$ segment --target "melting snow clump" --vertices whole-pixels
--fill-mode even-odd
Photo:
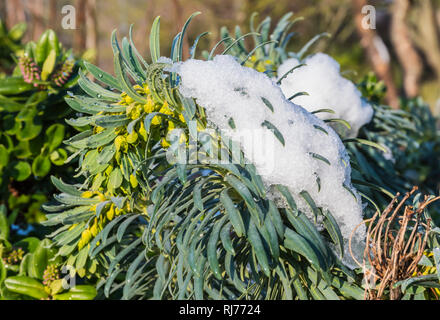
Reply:
[[[268,144],[275,160],[271,172],[262,176],[268,190],[273,186],[280,184],[288,187],[299,208],[312,219],[313,214],[307,203],[299,194],[303,191],[307,191],[319,207],[332,213],[339,225],[344,238],[346,263],[350,264],[348,249],[348,240],[353,229],[362,222],[362,204],[359,196],[350,181],[351,169],[347,152],[337,133],[325,123],[301,107],[287,100],[280,88],[275,82],[264,74],[240,65],[232,56],[220,55],[209,61],[191,59],[173,66],[173,70],[180,75],[180,91],[183,96],[196,99],[197,103],[206,109],[207,118],[222,132],[228,132],[229,137],[234,141],[235,133],[242,131],[263,131],[261,140]],[[254,157],[252,151],[253,145],[245,140],[239,142],[246,158],[251,159],[260,175],[267,167],[267,157]],[[353,250],[358,257],[362,257],[365,228],[360,226],[353,239]],[[284,146],[268,127],[268,123],[276,127],[284,139]],[[236,129],[231,130],[230,121],[232,117]],[[278,198],[277,194],[272,194],[272,198]]]
[[[336,114],[326,113],[320,113],[316,115],[321,119],[338,118],[346,120],[351,125],[351,131],[337,123],[337,130],[344,136],[350,138],[356,137],[360,128],[371,121],[373,114],[373,108],[362,99],[360,91],[356,87],[351,81],[341,76],[339,64],[330,56],[322,53],[318,53],[305,59],[302,63],[307,64],[291,72],[282,81],[280,86],[287,99],[299,92],[306,92],[310,95],[302,95],[294,98],[293,101],[311,112],[320,109],[332,109]],[[287,60],[278,68],[278,76],[281,77],[300,63],[297,59],[293,58]]]

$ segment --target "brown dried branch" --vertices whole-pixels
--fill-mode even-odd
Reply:
[[[423,211],[429,204],[440,199],[440,197],[432,198],[425,196],[423,201],[415,208],[410,205],[405,205],[407,200],[417,191],[416,186],[399,201],[399,193],[382,213],[378,212],[370,219],[366,220],[353,230],[352,236],[357,228],[364,223],[369,225],[367,230],[366,243],[362,264],[354,259],[364,271],[364,279],[366,284],[365,299],[372,300],[383,299],[388,290],[390,300],[400,299],[401,295],[400,287],[394,287],[397,282],[410,278],[417,269],[418,264],[424,253],[430,230],[430,220],[424,218]],[[351,256],[351,241],[350,237],[349,246]],[[379,281],[378,285],[374,284]]]

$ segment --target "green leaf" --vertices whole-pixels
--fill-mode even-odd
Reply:
[[[190,51],[189,53],[192,59],[194,59],[196,54],[196,50],[198,43],[203,36],[208,35],[211,33],[209,32],[204,32],[199,35],[198,35],[190,49]]]
[[[115,128],[123,126],[126,126],[130,120],[130,119],[127,118],[125,114],[123,115],[114,115],[104,116],[97,119],[96,118],[95,124],[101,127],[108,128]]]
[[[98,67],[86,61],[84,61],[84,65],[89,72],[98,80],[103,83],[113,88],[120,89],[118,90],[122,91],[122,89],[116,78]]]
[[[310,49],[310,47],[320,39],[324,37],[328,37],[329,38],[331,36],[330,33],[325,32],[315,36],[305,44],[297,54],[298,59],[300,60],[302,59],[304,54]]]
[[[38,155],[34,160],[32,164],[32,171],[37,178],[41,178],[47,175],[50,171],[51,167],[51,163],[49,157],[41,155]]]
[[[12,165],[11,176],[13,178],[17,181],[23,181],[27,179],[31,174],[31,167],[28,162],[21,161],[17,162],[16,162]]]
[[[344,244],[342,235],[338,224],[336,220],[333,216],[330,211],[327,210],[324,216],[324,223],[325,227],[333,241],[338,247],[340,252],[340,257],[342,260],[344,253]]]
[[[298,92],[296,93],[287,99],[290,101],[291,101],[295,98],[300,96],[309,95],[307,92]]]
[[[49,157],[50,157],[50,161],[54,164],[58,166],[60,166],[64,165],[68,157],[67,152],[63,149],[59,148],[51,153]]]
[[[200,12],[195,12],[188,18],[183,27],[177,42],[177,52],[178,52],[176,61],[182,61],[183,59],[182,55],[183,39],[184,36],[187,28],[192,19],[196,16],[202,13]]]
[[[432,250],[433,251],[434,259],[436,270],[437,276],[440,283],[440,248],[437,247]]]
[[[110,129],[106,129],[99,133],[98,134],[90,135],[91,132],[83,132],[73,137],[65,142],[69,144],[76,148],[81,149],[87,148],[94,149],[107,144],[114,141],[117,135],[114,130]]]
[[[320,109],[310,112],[313,114],[322,113],[326,113],[335,114],[335,111],[331,109]]]
[[[41,241],[36,249],[32,255],[30,262],[30,269],[32,274],[29,274],[33,277],[37,278],[41,280],[43,279],[43,273],[47,266],[49,257],[49,250],[47,247],[50,243],[49,239],[44,239],[46,240]]]
[[[128,217],[123,223],[122,222],[118,228],[116,236],[118,242],[121,242],[124,234],[127,229],[131,223],[135,221],[139,216],[140,215],[132,215],[134,216]]]
[[[283,196],[286,200],[289,206],[294,213],[294,214],[298,214],[296,203],[293,198],[290,192],[287,187],[281,185],[277,185],[276,187],[277,189]]]
[[[343,142],[346,143],[353,142],[369,146],[373,147],[385,153],[389,151],[381,145],[372,141],[364,139],[356,138],[352,138],[350,139],[344,139]]]
[[[123,61],[122,54],[119,52],[115,52],[114,59],[114,65],[115,71],[117,78],[123,89],[129,96],[137,102],[141,104],[143,104],[147,103],[147,99],[144,97],[138,94],[133,88],[125,72],[122,67],[123,63]],[[115,33],[111,36],[115,38]]]
[[[57,35],[53,30],[49,29],[48,31],[47,29],[48,34],[49,50],[53,50],[55,51],[55,55],[58,56],[60,53],[61,47],[61,43],[60,43]]]
[[[272,131],[276,137],[280,142],[284,147],[285,145],[285,141],[283,136],[279,130],[271,123],[269,121],[265,120],[261,125]]]
[[[259,233],[255,225],[251,220],[249,223],[248,238],[257,257],[258,261],[259,262],[264,273],[268,276],[270,275],[270,271],[267,253],[264,247]]]
[[[200,181],[202,182],[197,183],[195,187],[194,186],[193,198],[195,206],[201,211],[203,211],[204,208],[202,198],[201,191],[204,181]]]
[[[338,123],[344,126],[349,130],[351,130],[351,126],[346,120],[342,119],[338,119],[334,118],[336,119],[327,119],[323,121],[326,123]]]
[[[222,279],[220,266],[219,263],[217,255],[217,243],[219,238],[219,234],[222,226],[225,220],[224,217],[223,218],[216,222],[209,238],[207,246],[207,253],[208,261],[213,272],[216,278],[220,280]]]
[[[125,112],[126,106],[110,104],[96,100],[96,99],[84,96],[75,96],[73,97],[66,97],[65,100],[68,105],[74,110],[81,113],[91,114],[94,115],[100,112]]]
[[[0,144],[0,168],[6,166],[8,163],[9,159],[9,155],[8,151],[4,145]]]
[[[5,205],[1,203],[0,208],[0,239],[3,239],[7,240],[9,236],[9,225],[7,217],[7,209]]]
[[[244,233],[245,228],[244,227],[244,223],[242,219],[241,215],[239,211],[235,206],[234,203],[228,194],[228,189],[224,190],[220,193],[220,200],[224,207],[228,215],[232,225],[233,226],[235,231],[240,238]]]
[[[16,121],[16,119],[15,115],[11,114],[5,114],[3,118],[3,130],[6,134],[11,135],[15,135],[19,129],[20,127],[20,125],[18,121]],[[0,98],[0,105],[2,103]]]
[[[38,238],[34,237],[27,237],[15,243],[14,244],[15,247],[21,248],[25,251],[31,253],[35,252],[35,251],[38,247],[41,241]]]
[[[92,300],[96,297],[97,293],[96,289],[94,286],[88,285],[76,285],[75,287],[71,288],[68,292],[59,294],[53,296],[54,300]]]
[[[438,280],[438,278],[436,274],[431,274],[433,275],[424,275],[410,278],[397,282],[394,286],[395,288],[401,285],[401,289],[404,293],[409,287],[414,286],[420,286],[427,287],[440,288],[440,284]]]
[[[64,139],[65,129],[64,125],[58,124],[53,124],[46,130],[45,135],[45,142],[49,147],[49,151],[51,152],[57,148],[62,142]]]
[[[49,294],[44,290],[44,286],[38,281],[32,278],[25,276],[13,276],[5,279],[4,283],[7,289],[12,292],[24,295],[29,296],[36,299],[43,299],[48,298]]]
[[[78,254],[75,264],[76,271],[84,267],[86,263],[88,256],[89,249],[86,245],[84,248],[82,248]]]
[[[234,189],[237,193],[238,192],[245,202],[250,212],[252,217],[257,225],[261,225],[262,220],[261,222],[260,212],[258,206],[255,201],[251,193],[245,184],[240,181],[239,179],[232,175],[228,175],[225,177],[225,181],[229,183]]]
[[[15,77],[11,77],[1,78],[0,81],[0,95],[16,95],[34,89],[33,85],[24,81],[22,77]],[[10,103],[10,106],[5,109],[11,112],[16,112],[21,110],[22,104]],[[5,107],[4,103],[11,100],[4,98],[6,99],[0,99],[2,101],[2,105],[0,106],[0,110]]]
[[[64,204],[73,205],[93,205],[99,203],[100,201],[99,199],[91,198],[84,198],[70,195],[68,194],[63,193],[55,195],[54,194],[54,198],[58,201]]]
[[[326,158],[323,156],[319,154],[310,152],[309,154],[314,158],[323,162],[327,164],[327,165],[331,165],[330,161]]]
[[[46,81],[51,73],[53,72],[55,66],[56,58],[56,51],[52,49],[47,57],[44,62],[43,65],[41,73],[41,80]]]
[[[1,287],[6,277],[7,273],[7,271],[5,267],[2,259],[0,259],[0,287]]]
[[[17,115],[16,114],[15,121],[19,122],[24,121],[30,121],[38,114],[38,110],[36,106],[34,105],[27,105],[29,106],[25,106]]]
[[[120,94],[114,92],[103,88],[98,84],[94,83],[87,78],[82,72],[79,72],[80,77],[78,81],[79,86],[90,96],[94,98],[100,99],[102,100],[115,102],[120,100]]]
[[[21,159],[25,159],[31,157],[32,155],[31,145],[29,141],[20,141],[16,146],[14,150],[14,153],[17,158]],[[37,150],[39,148],[35,145],[38,143],[32,144]]]
[[[16,136],[18,140],[22,141],[25,140],[31,140],[37,137],[40,133],[42,129],[42,123],[40,117],[35,117],[35,118],[28,120],[20,122],[21,127]]]
[[[159,32],[160,28],[160,16],[157,16],[154,21],[151,28],[150,35],[150,46],[151,58],[153,63],[157,62],[160,56],[160,36]]]
[[[300,194],[312,210],[313,213],[315,217],[315,221],[320,214],[320,210],[316,205],[313,199],[307,191],[303,190]]]
[[[107,186],[113,190],[117,189],[122,183],[123,179],[123,177],[120,169],[118,168],[114,168],[109,177],[108,183]]]
[[[220,238],[222,242],[224,249],[232,255],[234,256],[235,255],[235,251],[233,245],[230,232],[231,232],[230,228],[232,227],[231,223],[226,223],[222,229],[220,233]]]
[[[281,84],[282,81],[292,72],[297,69],[306,65],[307,64],[300,64],[294,67],[289,70],[278,79],[277,83],[278,85]]]
[[[319,252],[313,248],[313,244],[306,239],[305,238],[289,228],[286,228],[284,246],[289,249],[293,251],[298,253],[304,257],[312,264],[322,269],[326,269],[326,265],[323,258]]]
[[[46,30],[41,36],[37,44],[35,51],[35,59],[37,64],[41,67],[48,55],[50,51],[49,36],[49,31],[51,30]]]
[[[270,101],[263,97],[261,97],[262,100],[267,107],[273,112],[274,112],[274,109],[271,103],[270,102]]]
[[[78,190],[75,186],[64,183],[61,179],[54,176],[51,176],[51,180],[54,186],[61,192],[75,196],[81,196],[82,192]]]
[[[21,40],[25,33],[27,28],[27,24],[23,22],[16,24],[10,28],[7,35],[12,41],[17,42]]]

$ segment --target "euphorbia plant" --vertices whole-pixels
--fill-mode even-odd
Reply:
[[[59,255],[67,257],[66,263],[102,277],[100,288],[107,297],[117,298],[198,299],[206,298],[251,299],[316,299],[361,298],[362,290],[348,280],[356,277],[341,261],[338,255],[344,253],[344,243],[339,226],[331,213],[318,205],[319,197],[315,198],[305,189],[297,193],[282,185],[277,185],[273,191],[279,199],[272,199],[253,163],[242,162],[225,164],[216,162],[175,163],[168,161],[167,154],[181,148],[197,150],[197,154],[206,160],[214,149],[231,156],[231,147],[223,138],[214,117],[207,116],[207,108],[196,99],[181,93],[182,80],[188,78],[175,69],[182,60],[182,40],[191,17],[174,39],[170,58],[161,57],[159,42],[159,17],[154,21],[150,35],[151,63],[147,63],[137,51],[130,37],[122,39],[122,45],[112,36],[115,76],[86,62],[85,66],[98,82],[93,82],[81,74],[78,82],[85,94],[73,95],[66,100],[74,110],[87,115],[69,120],[71,124],[84,130],[65,142],[76,150],[79,160],[78,174],[85,177],[83,185],[70,185],[54,177],[53,182],[62,193],[55,195],[55,203],[44,207],[48,213],[45,225],[59,227],[53,237],[54,244],[59,247]],[[289,102],[278,95],[278,88],[254,71],[239,67],[239,63],[224,57],[211,62],[215,66],[222,61],[234,69],[236,80],[247,73],[265,84],[263,91],[254,96],[262,112],[275,117]],[[325,141],[331,137],[343,156],[345,150],[330,127],[299,107],[291,105],[311,133],[318,135]],[[291,149],[292,139],[282,134],[268,119],[258,126],[270,133],[277,143]],[[303,155],[320,170],[341,166],[344,160],[336,165],[318,153],[308,152]],[[224,92],[245,99],[252,88],[238,87]],[[195,137],[206,136],[205,128],[210,128],[216,142],[205,144]],[[320,176],[317,172],[313,177],[313,188],[321,188]],[[349,186],[345,186],[348,198],[358,199]],[[174,139],[167,134],[174,129],[182,130]],[[199,35],[190,53],[194,59]],[[235,124],[232,116],[227,122],[233,130]],[[315,216],[315,225],[306,212]],[[210,62],[192,60],[196,64]]]

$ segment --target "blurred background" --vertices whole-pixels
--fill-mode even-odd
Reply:
[[[134,40],[139,50],[147,56],[149,28],[155,16],[161,15],[161,49],[164,54],[169,52],[172,40],[192,12],[201,11],[190,27],[184,48],[188,49],[199,33],[210,31],[211,35],[202,39],[198,46],[211,49],[220,38],[220,27],[225,26],[232,30],[237,23],[245,33],[249,31],[249,17],[254,11],[259,13],[259,22],[269,14],[274,22],[289,10],[306,19],[295,26],[296,33],[290,44],[292,51],[300,47],[317,33],[328,32],[333,36],[319,42],[313,51],[323,51],[332,55],[340,64],[347,77],[358,82],[369,70],[374,70],[378,77],[384,81],[387,87],[387,103],[397,106],[399,96],[410,97],[420,95],[429,103],[434,114],[440,115],[440,0],[386,0],[378,1],[356,0],[69,0],[0,0],[0,16],[9,28],[17,23],[25,21],[28,27],[25,40],[37,39],[46,27],[55,30],[66,47],[73,47],[76,54],[84,56],[110,72],[113,68],[110,36],[113,29],[117,29],[120,38],[128,33],[129,25],[134,23]],[[376,29],[366,29],[361,27],[362,8],[367,5],[373,5],[376,12]],[[61,9],[67,5],[73,5],[76,11],[76,30],[63,29],[61,22],[64,16]]]

